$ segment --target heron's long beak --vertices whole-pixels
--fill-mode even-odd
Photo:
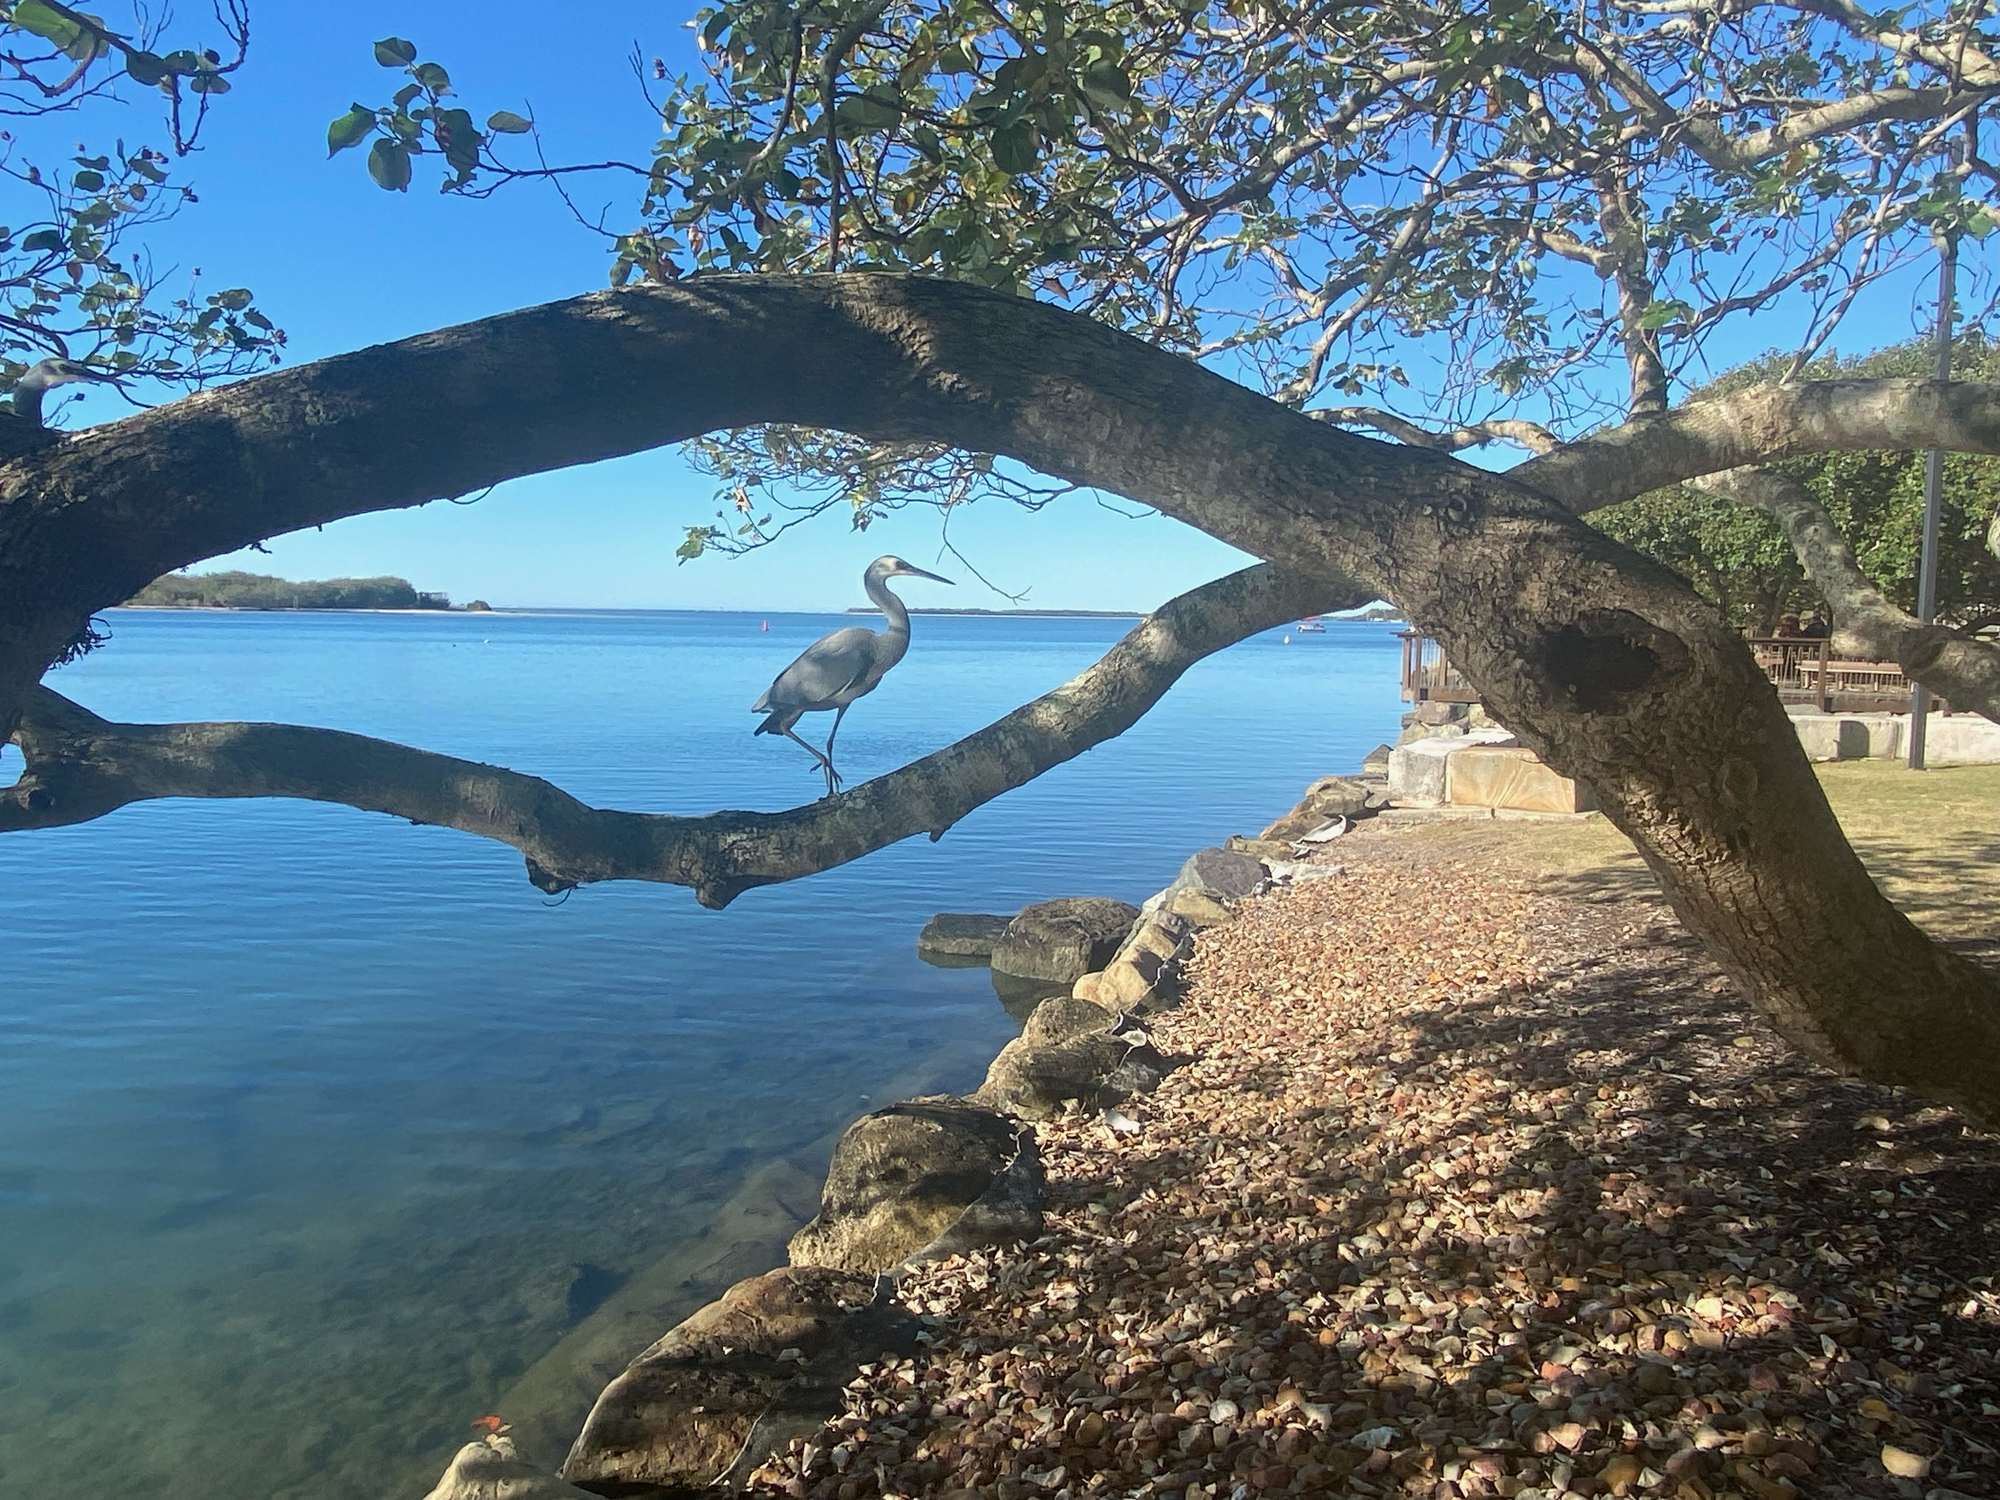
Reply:
[[[948,585],[955,586],[954,581],[931,572],[912,566],[906,565],[903,571],[906,575],[919,577]]]

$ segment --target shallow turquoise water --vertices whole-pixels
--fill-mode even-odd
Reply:
[[[0,840],[0,1495],[66,1492],[85,1474],[158,1500],[421,1493],[467,1428],[610,1289],[684,1245],[757,1162],[804,1151],[892,1088],[968,1088],[1013,1027],[982,970],[935,970],[914,958],[915,932],[934,910],[1001,910],[1064,893],[1142,897],[1166,882],[1188,850],[1269,821],[1313,774],[1349,768],[1397,727],[1394,627],[1333,622],[1324,636],[1263,636],[1199,665],[1136,729],[968,817],[937,846],[919,838],[813,880],[749,893],[717,915],[679,888],[615,884],[547,903],[508,848],[342,808],[292,802],[155,802],[88,826]],[[112,644],[51,684],[114,719],[268,718],[349,728],[541,774],[594,803],[666,811],[780,807],[818,795],[818,774],[796,746],[750,735],[749,701],[832,617],[610,612],[470,616],[117,613]],[[911,656],[842,725],[841,765],[852,785],[969,732],[1083,668],[1128,627],[1120,621],[918,618]]]

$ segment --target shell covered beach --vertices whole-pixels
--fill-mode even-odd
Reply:
[[[2000,1142],[1898,1093],[1834,1077],[1782,1046],[1629,868],[1585,880],[1545,860],[1541,828],[1493,824],[1361,830],[1316,856],[1324,875],[1254,896],[1198,936],[1181,1005],[1147,1023],[1153,1043],[1184,1062],[1116,1117],[1085,1110],[1035,1126],[1049,1182],[1046,1230],[1032,1243],[916,1265],[901,1278],[900,1301],[924,1321],[913,1355],[868,1363],[845,1390],[845,1412],[751,1475],[754,1491],[784,1496],[1231,1497],[1291,1495],[1756,1497],[1867,1496],[1912,1500],[2000,1494],[2000,1303],[1991,1232]]]

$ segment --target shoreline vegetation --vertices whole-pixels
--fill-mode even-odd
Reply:
[[[404,578],[390,575],[297,581],[235,570],[203,574],[175,573],[159,578],[128,600],[125,607],[257,610],[314,610],[488,612],[492,607],[481,599],[456,607],[446,593],[420,590]]]
[[[561,1461],[590,1385],[650,1328],[598,1324],[510,1392],[485,1436],[463,1447],[428,1500],[469,1500],[505,1480],[526,1500],[585,1500],[582,1488],[726,1479],[744,1493],[811,1500],[1088,1493],[1510,1496],[1746,1493],[1795,1500],[1815,1477],[1872,1500],[1900,1500],[1916,1477],[1967,1494],[1989,1457],[1977,1395],[2000,1376],[2000,1289],[1980,1251],[2000,1144],[1944,1109],[1821,1069],[1781,1042],[1674,919],[1631,847],[1599,814],[1468,819],[1393,806],[1311,850],[1280,836],[1317,805],[1308,799],[1261,837],[1202,852],[1143,909],[1108,967],[1048,992],[971,1097],[917,1099],[866,1115],[841,1135],[814,1222],[791,1239],[789,1266],[754,1274],[813,1196],[792,1163],[744,1191],[749,1217],[717,1225],[702,1278],[750,1273],[613,1378]],[[2000,908],[1963,899],[1995,878],[1977,850],[1940,839],[2000,789],[2000,768],[1939,771],[1920,790],[1872,766],[1824,766],[1819,778],[1871,870],[1957,939],[2000,949]],[[1014,919],[939,919],[1004,949],[1033,909]],[[852,1198],[853,1169],[887,1163],[897,1190]],[[956,1118],[984,1108],[1019,1135],[983,1143]]]

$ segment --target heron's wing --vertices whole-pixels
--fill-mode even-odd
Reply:
[[[811,711],[832,705],[832,701],[866,675],[874,661],[876,633],[865,627],[849,627],[832,633],[813,644],[776,678],[771,687],[753,707],[753,712]]]

